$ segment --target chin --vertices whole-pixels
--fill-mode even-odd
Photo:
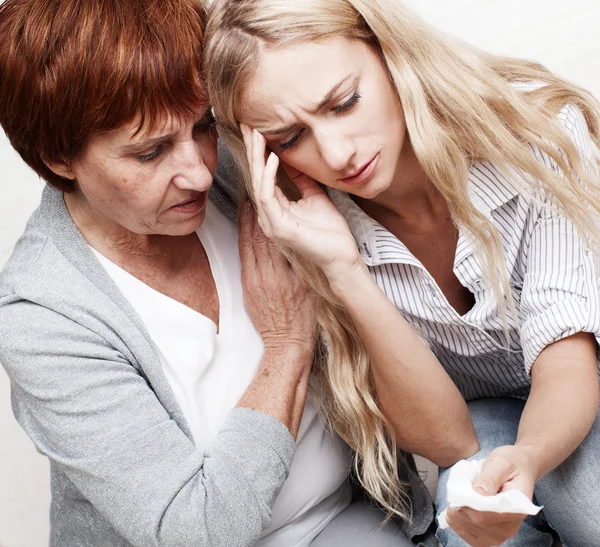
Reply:
[[[391,183],[390,181],[383,183],[377,180],[368,182],[362,189],[357,189],[356,195],[364,199],[373,199],[379,195],[384,192],[390,187]]]
[[[173,236],[174,237],[180,236],[180,237],[189,235],[197,231],[203,223],[205,219],[204,211],[197,217],[189,220],[185,222],[173,225],[166,227],[164,231],[161,235]]]

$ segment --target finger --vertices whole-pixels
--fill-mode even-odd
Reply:
[[[282,273],[287,272],[290,268],[290,264],[278,245],[273,240],[269,240],[268,246],[269,254],[271,258],[271,261],[275,270]]]
[[[283,195],[276,192],[276,176],[279,163],[278,157],[272,152],[267,161],[263,174],[263,178],[261,187],[260,204],[261,223],[268,237],[278,237],[283,236],[283,225],[284,209],[281,200],[282,196],[286,202],[288,200]]]
[[[254,251],[256,258],[257,263],[259,263],[263,260],[265,256],[269,254],[268,245],[269,240],[265,233],[264,229],[261,225],[260,218],[257,212],[255,219],[252,232],[252,242]]]
[[[266,142],[264,138],[257,130],[253,129],[252,134],[251,168],[253,191],[256,202],[260,201],[261,189],[264,167],[265,169],[265,161],[264,156],[265,152]]]
[[[253,237],[256,221],[256,214],[250,201],[245,201],[242,207],[240,218],[240,232],[238,244],[242,267],[247,267],[256,264],[256,257],[254,252]]]
[[[481,473],[473,480],[473,489],[482,495],[489,496],[497,494],[505,483],[512,479],[514,472],[514,466],[506,459],[502,457],[495,457],[492,453],[483,464]]]
[[[278,166],[279,166],[279,159],[275,153],[271,152],[268,157],[267,161],[262,173],[261,188],[261,192],[259,196],[260,201],[263,202],[273,198],[275,194],[275,184]]]
[[[487,526],[488,525],[500,525],[520,523],[528,516],[524,514],[510,513],[500,513],[480,511],[471,508],[465,507],[461,509],[461,510],[464,517],[476,524]]]
[[[287,176],[293,181],[297,178],[303,173],[299,170],[295,168],[284,162],[281,163],[282,167]]]
[[[282,161],[281,167],[290,179],[300,191],[303,198],[306,198],[315,193],[324,192],[314,179],[297,169]]]
[[[303,199],[306,199],[314,195],[321,194],[325,192],[314,179],[306,175],[303,175],[293,180],[295,184],[301,193]]]

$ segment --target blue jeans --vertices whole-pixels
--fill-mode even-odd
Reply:
[[[549,527],[557,532],[565,547],[591,547],[600,545],[600,411],[591,431],[574,453],[558,467],[538,482],[534,490],[534,503],[544,506],[543,511],[536,516],[526,518],[516,536],[502,545],[506,547],[551,547],[553,539]],[[491,398],[472,401],[468,405],[481,450],[470,459],[482,459],[499,446],[516,443],[518,425],[526,401],[506,398]],[[437,510],[439,515],[446,507],[446,486],[449,470],[441,468],[437,491]],[[437,531],[438,539],[444,547],[467,547],[466,543],[450,529]]]

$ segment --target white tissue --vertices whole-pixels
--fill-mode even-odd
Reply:
[[[451,468],[447,486],[447,497],[448,507],[453,508],[468,507],[480,511],[503,513],[515,513],[531,515],[536,515],[542,508],[532,503],[524,493],[516,489],[508,490],[492,496],[485,496],[478,493],[473,489],[472,482],[481,471],[485,460],[475,460],[471,461],[461,460]],[[438,518],[439,528],[444,529],[449,527],[446,518],[446,510]]]

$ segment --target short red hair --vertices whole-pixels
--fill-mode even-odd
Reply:
[[[44,162],[70,161],[82,151],[91,135],[115,129],[141,115],[141,126],[149,127],[167,114],[181,117],[195,115],[207,102],[201,78],[202,38],[207,8],[203,0],[5,0],[0,6],[0,122],[12,145],[28,165],[53,186],[64,191],[73,190],[73,182],[54,174]]]

